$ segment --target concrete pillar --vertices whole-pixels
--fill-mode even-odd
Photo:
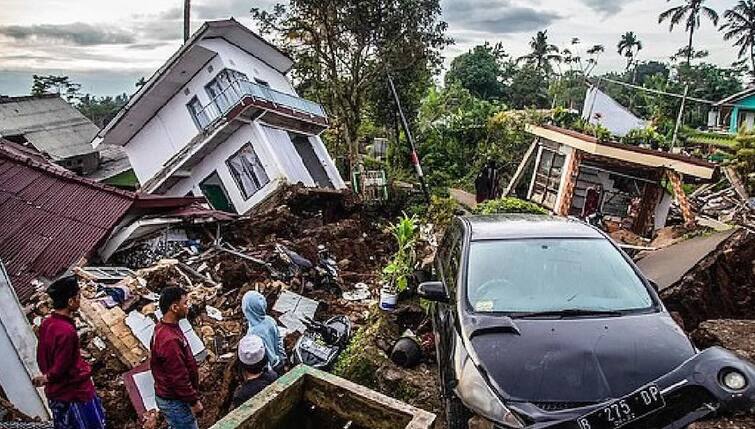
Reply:
[[[560,192],[560,197],[557,206],[556,213],[563,216],[568,216],[571,207],[578,176],[581,162],[583,157],[583,152],[574,148],[567,157],[565,165],[565,173],[563,177],[563,181]]]
[[[676,198],[682,212],[685,224],[686,227],[691,228],[695,226],[696,222],[694,213],[688,200],[683,190],[681,177],[676,171],[670,170],[666,170],[666,175],[671,183]]]

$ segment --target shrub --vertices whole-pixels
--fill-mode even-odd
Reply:
[[[539,214],[548,214],[548,211],[541,207],[533,203],[513,197],[506,197],[498,199],[489,200],[477,205],[474,209],[474,214],[488,215],[495,214],[516,213]]]
[[[391,225],[391,231],[397,242],[398,248],[391,261],[383,270],[383,276],[384,282],[397,292],[401,292],[407,289],[409,278],[413,273],[414,267],[416,260],[416,253],[415,249],[419,227],[417,218],[414,215],[410,217],[405,214],[399,220],[399,222]]]

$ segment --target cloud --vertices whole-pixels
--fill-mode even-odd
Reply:
[[[542,29],[562,18],[558,13],[536,9],[531,7],[519,5],[510,0],[445,0],[443,4],[443,17],[451,27],[498,34],[507,34],[533,31]]]
[[[250,2],[249,0],[201,0],[192,3],[192,18],[201,20],[222,19],[228,18],[232,16],[237,17],[245,17],[250,16],[250,10],[255,7],[265,10],[269,9],[277,3],[287,3],[287,1],[266,0]]]
[[[585,5],[596,12],[605,16],[611,16],[615,15],[620,12],[623,8],[630,1],[614,0],[581,0]]]
[[[120,29],[83,23],[72,23],[59,25],[49,24],[41,24],[25,26],[17,25],[0,26],[0,34],[14,40],[26,42],[36,40],[80,46],[113,45],[135,43],[135,37],[133,33]]]

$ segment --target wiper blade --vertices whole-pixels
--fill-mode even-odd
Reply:
[[[524,318],[547,317],[567,317],[590,316],[621,316],[623,313],[619,311],[605,310],[575,309],[563,309],[565,310],[520,313],[511,315],[512,318]]]

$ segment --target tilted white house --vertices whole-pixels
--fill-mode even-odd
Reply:
[[[328,126],[328,118],[323,108],[317,103],[300,98],[286,76],[294,63],[288,56],[233,19],[207,22],[158,70],[109,124],[94,138],[93,145],[114,144],[122,146],[128,155],[143,192],[180,196],[191,194],[205,197],[216,209],[244,213],[262,201],[282,185],[301,183],[308,187],[343,189],[345,185],[319,136]]]

